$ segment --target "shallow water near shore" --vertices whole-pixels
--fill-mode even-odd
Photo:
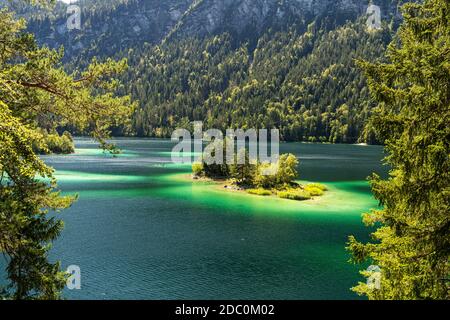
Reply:
[[[190,166],[171,164],[170,152],[173,145],[169,140],[135,139],[119,139],[115,142],[124,152],[117,157],[106,155],[90,139],[76,139],[77,152],[73,155],[43,157],[47,163],[55,167],[60,189],[65,193],[78,193],[79,199],[73,206],[59,215],[65,222],[65,230],[52,249],[52,259],[61,260],[62,266],[77,265],[81,268],[82,290],[64,290],[64,297],[70,299],[357,299],[349,289],[362,279],[358,272],[362,267],[349,264],[345,244],[350,234],[367,241],[369,231],[361,222],[361,214],[377,206],[365,179],[372,171],[385,175],[386,168],[381,166],[382,148],[374,146],[328,145],[293,143],[281,144],[281,151],[295,153],[299,158],[301,180],[324,183],[331,190],[319,199],[302,202],[255,196],[222,190],[212,183],[191,181],[184,178],[190,171]]]

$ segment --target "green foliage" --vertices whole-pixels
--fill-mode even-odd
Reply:
[[[217,179],[224,178],[228,178],[230,175],[230,166],[226,162],[227,145],[226,141],[217,138],[208,145],[207,149],[204,150],[202,162],[203,171],[203,175],[209,178]],[[213,161],[214,158],[218,161]],[[211,161],[207,161],[208,158]]]
[[[280,156],[277,164],[278,168],[276,176],[277,185],[289,185],[295,182],[293,181],[298,178],[299,174],[296,168],[299,166],[299,162],[296,156],[292,154],[284,154]]]
[[[53,191],[56,185],[52,175],[52,169],[46,166],[36,155],[33,150],[30,142],[38,137],[37,133],[14,116],[6,105],[0,101],[0,242],[0,251],[9,257],[7,272],[11,282],[7,291],[10,297],[16,299],[54,299],[59,297],[59,293],[65,284],[65,275],[59,271],[59,263],[53,264],[47,261],[49,246],[45,244],[50,242],[58,236],[62,229],[63,225],[61,221],[47,217],[47,210],[59,210],[68,207],[73,201],[75,197],[61,197],[58,192]],[[51,178],[51,185],[35,180],[36,176]]]
[[[167,21],[165,12],[180,11],[186,17],[197,14],[196,8],[211,5],[200,0],[187,11],[186,1],[164,1],[116,0],[105,5],[102,1],[88,1],[82,5],[83,29],[77,35],[77,44],[83,44],[86,48],[70,50],[69,55],[75,56],[68,69],[84,65],[93,56],[129,57],[131,68],[123,77],[124,86],[119,89],[121,93],[131,93],[140,103],[133,117],[131,129],[139,136],[169,137],[175,128],[182,128],[189,121],[203,121],[207,128],[225,129],[229,127],[254,128],[280,128],[282,140],[291,141],[353,143],[359,140],[376,143],[372,131],[363,131],[364,124],[370,116],[373,107],[364,75],[355,63],[355,58],[374,61],[382,56],[395,28],[395,23],[386,24],[381,32],[366,32],[365,17],[357,19],[355,14],[326,13],[324,18],[298,12],[293,16],[288,13],[281,19],[273,17],[261,30],[251,29],[238,33],[225,21],[221,21],[216,32],[198,35],[196,31],[183,34],[183,28],[190,28],[183,17],[176,26],[174,20]],[[65,6],[61,5],[48,14],[34,13],[31,30],[40,35],[40,41],[51,44],[67,43],[67,36],[55,31],[66,19]],[[154,10],[157,4],[159,15],[148,17],[150,24],[155,26],[151,32],[137,33],[120,25],[109,24],[109,20],[121,21],[128,26],[132,16]],[[384,14],[391,16],[392,0],[378,0],[376,4],[382,6]],[[130,127],[115,128],[114,134],[128,134]],[[291,7],[285,0],[276,5]],[[92,41],[96,34],[102,34]],[[120,44],[117,38],[124,39]]]
[[[190,1],[173,1],[116,0],[106,2],[89,0],[82,4],[83,30],[77,32],[76,41],[70,48],[82,43],[85,48],[68,50],[73,59],[69,64],[69,69],[84,65],[94,56],[129,57],[131,68],[123,77],[124,86],[119,89],[121,93],[128,93],[141,102],[133,117],[132,130],[139,136],[169,137],[175,128],[185,127],[187,121],[202,120],[207,128],[224,129],[230,127],[253,128],[280,128],[282,140],[291,141],[355,143],[358,139],[376,143],[372,131],[363,131],[364,124],[370,116],[373,107],[364,75],[355,63],[355,58],[374,61],[382,56],[396,27],[396,17],[379,32],[367,32],[364,18],[355,12],[330,10],[319,16],[298,12],[290,15],[289,1],[280,1],[276,4],[285,15],[282,19],[272,16],[259,28],[248,28],[240,33],[226,20],[220,22],[216,30],[206,35],[200,30],[193,30],[186,20],[198,14],[197,10],[212,5],[209,1],[196,1],[194,6]],[[67,18],[65,5],[58,5],[50,13],[34,12],[31,19],[31,30],[38,34],[41,41],[57,47],[71,38],[57,31]],[[138,15],[146,15],[153,32],[134,32],[130,27],[134,26],[132,17]],[[378,0],[376,4],[382,6],[383,20],[394,14],[395,3],[390,0]],[[185,12],[180,21],[168,19],[168,12]],[[114,134],[127,134],[129,129],[115,128]],[[336,9],[342,5],[339,1],[329,7]],[[148,15],[157,7],[158,15]],[[110,24],[110,20],[123,23]],[[233,14],[234,7],[226,15]],[[250,8],[259,6],[251,3]]]
[[[390,62],[385,64],[360,63],[366,73],[373,96],[379,103],[376,113],[370,123],[373,131],[385,142],[388,155],[385,162],[392,167],[389,180],[383,180],[375,174],[371,179],[372,191],[384,208],[365,214],[364,219],[366,225],[379,227],[372,235],[374,242],[363,244],[350,236],[349,247],[355,262],[370,261],[381,268],[381,285],[380,289],[362,282],[352,290],[371,299],[449,299],[450,205],[450,125],[450,2],[446,0],[425,0],[423,4],[408,4],[403,7],[404,22],[398,33],[398,39],[390,45],[387,55]],[[362,272],[367,277],[371,275],[366,272]]]
[[[318,183],[312,183],[307,185],[306,184],[305,188],[314,188],[318,189],[322,191],[328,191],[327,185],[326,187],[325,185]]]
[[[272,192],[269,190],[259,188],[257,189],[249,189],[247,191],[246,189],[247,193],[255,195],[264,196],[268,196],[272,195]]]
[[[139,136],[169,137],[174,128],[182,127],[186,121],[202,120],[206,128],[216,128],[222,130],[229,128],[279,128],[282,140],[316,142],[353,143],[362,137],[364,124],[370,115],[372,107],[365,78],[354,62],[357,57],[375,60],[382,56],[390,37],[390,29],[372,33],[366,33],[364,21],[346,23],[331,30],[324,24],[316,22],[307,27],[298,26],[282,31],[268,31],[262,35],[254,49],[227,33],[205,38],[191,38],[165,42],[153,49],[145,48],[144,52],[133,52],[140,58],[132,61],[133,68],[127,76],[128,89],[141,103],[133,118],[133,127]],[[368,132],[366,141],[375,142]]]
[[[293,200],[308,200],[315,196],[322,196],[327,189],[326,187],[320,184],[311,184],[303,188],[294,181],[299,178],[297,168],[299,163],[295,155],[289,154],[284,154],[280,156],[277,162],[273,164],[265,163],[261,163],[251,164],[247,149],[242,149],[234,155],[234,163],[230,165],[226,164],[220,165],[216,164],[212,165],[208,165],[204,162],[205,158],[200,162],[194,163],[192,167],[193,173],[195,177],[206,177],[214,179],[228,179],[240,186],[244,187],[247,193],[262,196],[270,196],[274,194],[281,198]],[[220,140],[216,140],[210,145],[215,148],[224,141]],[[226,159],[226,149],[221,146],[216,150],[221,150],[224,152],[223,159]],[[222,144],[227,146],[227,143]]]
[[[289,189],[284,191],[280,191],[277,193],[278,197],[285,199],[302,201],[311,199],[311,195],[307,192],[304,190],[297,188],[299,189]]]
[[[271,189],[276,187],[277,183],[277,179],[276,177],[278,168],[277,164],[275,164],[263,163],[258,165],[256,173],[254,179],[254,183],[258,188]]]
[[[273,188],[278,189],[294,184],[298,176],[297,168],[299,163],[295,155],[289,154],[282,154],[277,163],[271,164],[260,164],[257,171],[256,175],[254,179],[254,184],[260,188],[271,189]]]
[[[249,152],[245,149],[241,149],[235,156],[233,165],[229,165],[230,178],[234,179],[238,185],[247,186],[253,186],[257,167],[255,164],[250,163]]]
[[[306,185],[304,189],[305,192],[310,194],[310,196],[320,196],[324,195],[324,190],[323,190],[320,188],[309,185]]]
[[[15,20],[13,14],[4,9],[0,9],[0,43],[2,48],[0,52],[0,252],[6,256],[8,261],[7,272],[8,285],[2,290],[7,298],[20,299],[58,299],[65,282],[66,274],[60,271],[60,264],[49,262],[48,254],[52,241],[58,237],[63,227],[63,223],[53,215],[47,213],[61,210],[70,206],[76,197],[59,195],[53,173],[53,169],[47,166],[39,159],[33,147],[38,150],[65,152],[72,150],[71,136],[67,133],[61,135],[46,134],[64,126],[70,126],[91,134],[100,141],[105,148],[114,150],[114,146],[107,144],[106,139],[110,126],[123,125],[134,108],[129,97],[114,95],[118,85],[116,75],[126,69],[126,61],[100,63],[96,61],[84,72],[66,73],[61,66],[60,62],[63,52],[38,47],[32,36],[23,32],[25,25],[24,20]]]
[[[203,175],[204,168],[202,163],[198,162],[194,162],[192,166],[192,171],[194,175],[194,176],[199,177]]]
[[[226,163],[227,155],[227,147],[229,140],[224,141],[217,139],[208,146],[203,157],[201,162],[194,163],[192,167],[193,174],[198,177],[202,176],[214,179],[230,179],[236,184],[246,188],[250,188],[249,193],[256,194],[260,192],[267,193],[266,195],[272,194],[271,189],[279,190],[289,188],[293,186],[298,187],[294,180],[298,178],[298,173],[297,168],[299,163],[295,155],[289,154],[284,154],[280,156],[277,162],[273,164],[257,162],[255,165],[251,162],[248,151],[244,148],[234,153],[234,161],[231,165]],[[207,164],[208,154],[214,158],[216,152],[222,150],[224,164]],[[323,193],[320,188],[316,188],[316,193]]]
[[[33,141],[33,149],[35,153],[42,154],[48,154],[52,153],[59,154],[69,154],[75,152],[74,146],[73,139],[70,133],[66,131],[60,136],[57,132],[49,133],[45,130],[41,130],[40,132],[42,136],[39,141]]]

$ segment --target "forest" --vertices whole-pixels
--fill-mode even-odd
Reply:
[[[374,105],[370,98],[365,78],[354,62],[358,59],[380,60],[391,38],[392,29],[388,28],[378,32],[368,32],[363,21],[349,22],[327,33],[325,21],[311,23],[304,31],[302,27],[291,27],[285,31],[272,31],[264,34],[253,48],[250,42],[238,42],[229,32],[204,39],[185,39],[174,43],[169,41],[154,48],[143,48],[144,54],[129,52],[139,60],[131,59],[131,68],[124,78],[124,92],[131,92],[140,104],[133,117],[131,132],[139,136],[168,137],[175,128],[189,128],[192,121],[203,121],[206,127],[224,130],[228,128],[279,128],[284,141],[328,142],[335,143],[377,142],[370,131],[364,131],[364,126]]]
[[[191,26],[182,19],[193,14],[198,7],[208,7],[208,1],[199,1],[189,6],[190,1],[167,1],[117,0],[105,6],[102,1],[81,1],[83,30],[74,30],[67,34],[61,30],[64,24],[64,8],[58,5],[50,14],[42,10],[32,13],[18,6],[17,10],[30,17],[28,30],[35,33],[39,43],[55,47],[64,46],[65,54],[63,59],[67,71],[85,67],[92,58],[102,61],[108,57],[128,59],[129,69],[121,78],[122,85],[118,89],[118,94],[130,94],[139,104],[133,115],[130,125],[112,128],[113,134],[143,137],[169,137],[176,128],[189,128],[192,121],[203,121],[206,128],[279,128],[284,141],[343,143],[366,142],[372,144],[379,143],[370,129],[365,130],[365,124],[375,104],[371,99],[365,77],[356,64],[357,59],[380,61],[401,20],[394,10],[396,1],[378,1],[384,12],[382,30],[367,30],[365,12],[339,11],[339,4],[320,15],[287,11],[286,16],[279,22],[270,16],[260,25],[249,21],[242,30],[238,30],[229,13],[213,33],[189,32]],[[176,24],[173,14],[186,11]],[[78,134],[83,134],[73,128],[60,128],[61,133],[66,129]],[[280,2],[280,8],[289,7],[289,2]],[[119,20],[123,25],[108,23]]]
[[[112,261],[125,259],[118,277],[126,280],[126,286],[143,282],[123,275],[160,275],[169,270],[165,278],[153,278],[144,283],[159,293],[170,287],[181,288],[161,297],[176,297],[193,285],[182,280],[175,284],[172,279],[194,270],[188,281],[199,277],[202,291],[212,287],[202,271],[212,270],[219,289],[235,278],[219,278],[223,274],[236,276],[241,273],[246,281],[271,261],[266,257],[286,248],[269,277],[263,275],[246,282],[251,290],[258,281],[264,290],[272,281],[276,284],[266,291],[270,295],[283,279],[288,285],[306,282],[306,276],[295,282],[292,277],[312,267],[311,261],[326,267],[312,270],[316,281],[339,263],[337,255],[330,258],[330,252],[344,251],[361,270],[361,281],[355,281],[352,292],[371,300],[449,300],[450,296],[450,3],[446,0],[426,0],[402,5],[402,21],[384,21],[381,30],[367,30],[363,17],[349,21],[347,16],[331,18],[327,15],[295,23],[287,16],[288,25],[276,24],[242,33],[225,30],[202,36],[185,36],[181,32],[190,14],[218,2],[202,0],[194,1],[169,33],[159,43],[144,42],[134,46],[125,45],[108,52],[93,44],[84,54],[76,55],[41,44],[39,37],[29,32],[49,16],[28,8],[38,3],[48,8],[55,4],[51,0],[26,1],[19,13],[31,13],[31,26],[7,8],[0,8],[0,250],[4,258],[0,300],[60,300],[70,275],[61,268],[61,262],[50,255],[52,245],[62,234],[66,220],[58,218],[57,213],[85,200],[95,200],[76,213],[87,214],[79,230],[71,230],[81,241],[79,233],[93,226],[92,234],[97,235],[109,224],[115,207],[125,203],[108,232],[91,242],[81,242],[80,257],[92,246],[98,249],[93,256],[95,275],[109,275],[118,268],[106,269]],[[270,202],[244,203],[199,189],[176,180],[177,167],[166,160],[162,144],[171,141],[158,139],[138,139],[153,145],[154,159],[132,152],[117,162],[108,162],[107,153],[119,153],[110,136],[168,137],[175,128],[187,128],[200,119],[207,128],[279,128],[283,140],[332,143],[383,143],[386,177],[374,172],[369,178],[371,195],[366,181],[349,181],[345,174],[340,189],[335,184],[328,194],[340,192],[348,197],[342,212],[330,210],[333,201],[307,214],[305,207],[294,207],[295,219],[279,216],[288,201],[278,199],[273,219],[264,211]],[[201,162],[193,165],[194,176],[233,179],[235,184],[261,196],[280,191],[279,198],[301,200],[325,194],[327,188],[321,185],[299,185],[298,156],[287,153],[279,157],[277,174],[266,176],[260,170],[272,169],[269,164],[218,166]],[[58,188],[60,177],[44,154],[73,152],[73,136],[88,134],[103,153],[72,158],[52,156],[54,160],[80,165],[79,171],[65,172],[65,182],[87,184],[89,192],[81,192],[82,200],[75,194]],[[364,236],[360,229],[345,229],[356,224],[349,212],[365,191],[371,201],[362,219],[367,229]],[[256,226],[264,233],[252,242],[238,234],[232,237],[230,251],[222,250],[227,234]],[[320,174],[332,159],[349,164],[345,157],[321,159],[315,153],[309,163],[320,164],[315,174]],[[299,143],[297,147],[326,147],[333,157],[336,147],[358,148],[360,152],[379,147],[343,146]],[[148,243],[156,246],[162,238],[161,247],[154,251],[140,250],[127,261],[135,246]],[[285,235],[297,235],[301,229],[301,242],[293,245]],[[197,250],[200,263],[195,264],[185,250]],[[161,263],[144,264],[143,270],[129,268],[159,257]],[[273,226],[284,227],[288,221],[298,223],[277,234]],[[278,271],[287,265],[294,265],[282,280]],[[102,196],[106,220],[99,220]],[[197,226],[220,216],[220,223]],[[137,2],[117,0],[114,4],[126,6]],[[289,5],[290,1],[276,1],[278,9]],[[132,182],[132,192],[123,189],[127,179]],[[118,246],[128,242],[117,255],[110,254]],[[313,237],[305,251],[304,235]],[[180,242],[171,243],[174,234],[181,234]],[[235,210],[243,208],[244,214],[239,221]],[[153,243],[147,237],[162,231]],[[96,260],[104,256],[110,259],[103,265]],[[320,286],[317,291],[329,291],[329,278],[324,289]],[[277,238],[283,238],[277,247],[272,245]],[[217,254],[223,251],[228,254],[218,260]],[[145,175],[136,176],[139,168],[144,169]],[[228,205],[229,212],[217,212]],[[123,287],[109,290],[123,293]],[[128,290],[137,296],[142,290]],[[233,260],[240,251],[242,260]],[[354,169],[341,167],[348,174]],[[170,261],[169,254],[180,254]],[[362,216],[357,206],[356,219]],[[356,271],[340,264],[341,269]],[[269,228],[260,227],[269,220]],[[115,235],[125,231],[123,239]],[[310,284],[308,293],[317,287]],[[104,247],[94,246],[103,241]]]

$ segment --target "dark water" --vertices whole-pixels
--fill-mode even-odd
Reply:
[[[90,140],[78,140],[76,155],[47,157],[45,161],[56,168],[60,188],[66,193],[79,193],[80,199],[74,206],[60,215],[66,226],[62,236],[54,245],[51,258],[61,260],[63,266],[80,265],[82,276],[82,290],[65,291],[65,297],[71,299],[353,299],[358,297],[349,290],[360,278],[358,271],[361,267],[347,263],[349,257],[344,248],[348,235],[352,234],[366,240],[368,231],[361,223],[361,214],[377,205],[371,195],[365,179],[372,171],[385,172],[380,163],[382,148],[342,145],[282,144],[282,151],[295,153],[301,160],[301,180],[324,182],[331,191],[320,200],[301,203],[287,200],[262,198],[223,191],[208,183],[192,182],[184,177],[190,170],[189,166],[170,164],[171,141],[160,140],[124,139],[116,141],[125,153],[117,158],[105,155]]]

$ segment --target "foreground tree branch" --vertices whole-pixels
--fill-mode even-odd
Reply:
[[[60,234],[63,228],[63,222],[54,217],[48,216],[48,212],[59,211],[68,207],[76,200],[76,196],[61,196],[57,190],[53,170],[44,163],[33,150],[33,143],[42,143],[42,119],[48,119],[46,126],[50,125],[53,129],[69,125],[90,134],[98,140],[105,149],[115,152],[115,148],[107,143],[108,127],[126,123],[134,107],[129,96],[119,96],[115,94],[118,82],[114,77],[126,69],[128,63],[124,60],[117,62],[111,60],[101,63],[94,60],[92,65],[78,77],[74,74],[67,74],[63,69],[60,62],[63,52],[38,47],[32,36],[24,33],[25,24],[23,20],[15,20],[12,13],[2,9],[0,13],[0,45],[2,49],[0,57],[0,250],[8,259],[7,273],[9,282],[7,287],[0,291],[0,296],[16,299],[58,299],[65,284],[66,276],[60,269],[59,263],[48,262],[48,254],[52,243]],[[33,1],[48,5],[49,1]]]

